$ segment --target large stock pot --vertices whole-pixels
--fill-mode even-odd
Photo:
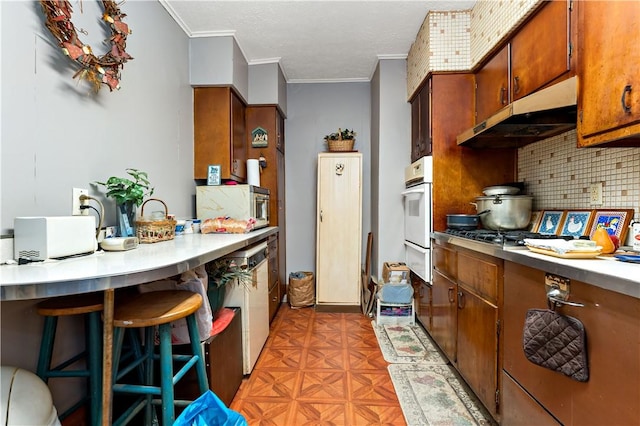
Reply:
[[[471,204],[475,205],[477,211],[482,213],[480,217],[483,227],[493,230],[514,230],[525,229],[530,223],[533,197],[526,195],[497,195],[493,196],[484,196],[476,198],[476,202]]]

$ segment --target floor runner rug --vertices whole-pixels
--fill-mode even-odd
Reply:
[[[453,425],[457,426],[472,425],[495,425],[495,423],[474,395],[466,389],[448,365],[396,364],[390,364],[388,368],[395,390],[408,426],[429,425]]]
[[[388,363],[441,365],[448,363],[446,361],[423,330],[421,326],[417,325],[410,326],[404,325],[376,325],[376,321],[372,321],[372,325],[384,358]]]

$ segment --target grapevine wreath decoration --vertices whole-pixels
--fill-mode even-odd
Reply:
[[[127,37],[131,32],[127,24],[121,21],[127,15],[122,13],[114,0],[101,0],[105,10],[101,19],[110,25],[111,36],[108,40],[111,46],[110,51],[99,57],[95,56],[90,46],[83,43],[79,38],[75,27],[71,20],[72,8],[68,0],[39,0],[46,18],[45,25],[56,39],[64,54],[68,56],[81,67],[74,75],[73,78],[85,79],[93,84],[95,91],[98,92],[102,84],[106,84],[110,90],[119,89],[120,73],[121,69],[128,60],[133,59],[125,50]]]

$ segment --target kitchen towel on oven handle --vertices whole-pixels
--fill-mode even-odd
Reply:
[[[589,379],[588,359],[586,345],[586,335],[583,323],[575,318],[563,315],[547,309],[529,309],[526,314],[523,335],[523,347],[526,358],[533,363],[563,374],[576,381],[585,382]]]

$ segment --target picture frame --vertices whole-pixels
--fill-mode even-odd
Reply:
[[[540,222],[542,215],[542,211],[532,211],[531,216],[531,217],[527,230],[534,233],[537,232]]]
[[[219,165],[209,165],[208,168],[207,181],[207,185],[211,186],[214,185],[220,185],[221,183],[221,166]]]
[[[543,210],[538,227],[537,232],[541,234],[548,235],[557,235],[559,230],[560,230],[564,219],[565,211],[563,210]]]
[[[623,244],[625,240],[629,227],[629,226],[634,214],[634,209],[598,209],[594,211],[594,217],[590,229],[589,235],[591,238],[598,227],[604,227],[610,235],[614,235],[618,237],[619,241]]]
[[[565,212],[564,219],[559,232],[558,235],[563,236],[572,236],[577,238],[582,236],[589,235],[594,215],[594,210],[567,210]]]

